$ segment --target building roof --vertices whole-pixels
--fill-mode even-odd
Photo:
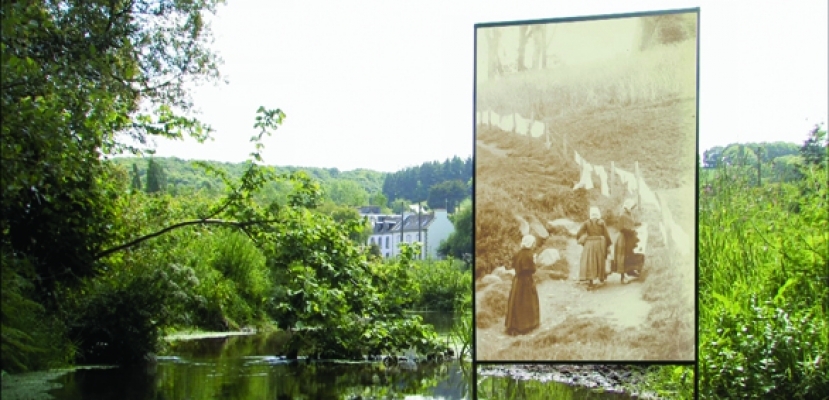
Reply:
[[[416,214],[411,215],[407,215],[404,220],[403,224],[398,223],[392,228],[391,232],[400,232],[402,226],[403,231],[416,231],[419,229],[426,229],[430,223],[434,220],[434,213],[424,213],[419,216]]]
[[[380,216],[374,226],[373,230],[373,234],[382,234],[391,232],[395,226],[399,225],[400,217],[398,216]]]
[[[380,214],[381,212],[381,207],[379,206],[363,206],[358,208],[358,210],[361,215]]]

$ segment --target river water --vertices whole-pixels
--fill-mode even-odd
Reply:
[[[50,378],[41,380],[35,385],[42,390],[46,384],[52,388],[46,396],[26,390],[22,393],[8,389],[4,378],[3,398],[50,398],[58,400],[99,399],[104,400],[232,399],[237,400],[268,399],[350,399],[464,400],[472,398],[473,364],[456,360],[440,363],[422,363],[413,368],[401,366],[386,367],[380,362],[361,362],[330,360],[309,360],[288,361],[275,356],[284,339],[275,334],[240,336],[191,340],[176,342],[154,365],[138,368],[79,368],[66,373],[46,373]],[[623,395],[603,394],[554,382],[526,381],[507,376],[478,376],[477,397],[481,399],[519,399],[614,400],[631,398]],[[425,322],[432,323],[440,334],[448,333],[456,317],[434,313],[421,313]]]
[[[78,369],[51,381],[60,385],[48,393],[56,400],[99,399],[105,400],[218,399],[250,400],[255,399],[431,399],[438,400],[471,399],[472,364],[455,360],[441,363],[423,362],[414,367],[399,366],[385,367],[382,362],[328,360],[307,360],[289,361],[276,356],[284,339],[280,334],[199,339],[176,342],[154,365],[140,368]],[[456,317],[437,313],[421,313],[425,322],[433,324],[439,334],[448,334]]]

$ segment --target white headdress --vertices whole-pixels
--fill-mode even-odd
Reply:
[[[521,244],[522,248],[524,248],[531,249],[535,244],[536,240],[535,236],[531,235],[525,235],[522,239]]]
[[[623,208],[628,211],[632,211],[632,209],[636,206],[636,202],[633,198],[629,198],[625,200],[623,204]]]
[[[594,206],[595,207],[590,207],[590,211],[589,214],[591,219],[597,219],[601,218],[601,212],[599,208]]]

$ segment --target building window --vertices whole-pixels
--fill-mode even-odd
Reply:
[[[389,249],[390,247],[389,237],[387,235],[385,245],[386,249]]]
[[[406,242],[409,242],[410,244],[411,240],[411,235],[406,235]]]

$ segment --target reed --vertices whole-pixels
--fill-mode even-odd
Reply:
[[[713,194],[701,197],[699,238],[700,374],[701,395],[705,398],[819,398],[818,394],[829,394],[829,364],[827,360],[829,345],[829,239],[826,169],[804,168],[804,179],[795,182],[760,186],[750,183],[750,177],[729,168],[722,168],[708,174],[706,183],[712,185]]]

